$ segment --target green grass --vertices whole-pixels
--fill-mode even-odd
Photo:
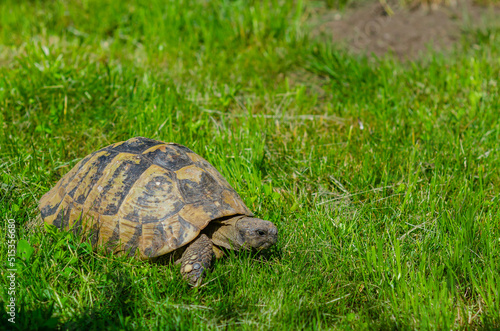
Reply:
[[[8,315],[0,311],[0,329],[152,329],[185,330],[217,328],[275,330],[308,329],[500,329],[500,119],[500,29],[471,31],[453,53],[447,57],[435,54],[415,63],[400,63],[390,58],[364,59],[310,39],[306,29],[310,3],[285,1],[102,1],[74,1],[1,1],[0,6],[0,159],[1,275],[0,299],[4,308],[7,302],[7,219],[15,219],[18,239],[16,325],[6,322]],[[216,263],[203,288],[191,290],[181,279],[178,266],[146,263],[97,251],[71,234],[26,228],[37,215],[37,200],[83,157],[106,145],[138,135],[185,144],[217,167],[257,215],[274,222],[280,230],[279,244],[263,255],[234,254]]]

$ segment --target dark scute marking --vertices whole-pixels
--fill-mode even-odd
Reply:
[[[219,183],[225,187],[229,188],[234,191],[234,189],[232,187],[217,169],[207,161],[205,160],[201,161],[196,162],[196,164],[199,168],[204,169],[212,169],[212,172],[217,174],[218,175],[214,175],[216,179],[217,180],[221,182]]]
[[[55,218],[52,224],[58,228],[61,229],[61,224],[63,216],[63,209],[61,209],[58,214]]]
[[[139,221],[142,224],[144,224],[158,222],[159,220],[157,217],[149,215],[143,215],[141,216],[136,213],[135,214],[135,219]],[[172,214],[174,214],[173,212]],[[129,216],[128,214],[127,216]]]
[[[54,214],[56,212],[60,205],[62,201],[62,200],[53,206],[49,205],[48,204],[41,208],[41,213],[42,219],[44,219],[48,216],[50,216]]]
[[[218,173],[218,170],[211,164],[207,161],[205,160],[201,160],[196,162],[197,166],[198,166],[203,169],[210,168],[212,168],[214,170]],[[223,176],[219,173],[221,177]]]
[[[192,181],[188,179],[178,180],[180,189],[186,203],[192,203],[203,200],[212,198],[213,199],[218,199],[221,195],[222,189],[218,182],[210,174],[203,172],[199,183]]]
[[[73,187],[73,189],[69,192],[67,192],[68,195],[74,198],[74,195],[76,191],[79,187],[81,184],[81,182],[79,183]],[[78,201],[78,199],[75,200]],[[85,175],[84,177],[86,177]]]
[[[154,237],[151,246],[146,248],[144,251],[144,253],[147,257],[151,257],[155,255],[156,255],[156,253],[163,245],[167,240],[167,234],[162,223],[159,223],[155,226],[154,231]]]
[[[61,226],[62,229],[68,229],[69,225],[69,222],[71,211],[73,207],[73,201],[66,206],[66,208],[63,208],[64,215],[63,216]]]
[[[92,153],[84,158],[79,164],[75,165],[75,167],[78,166],[78,171],[74,171],[76,172],[69,178],[67,180],[63,178],[62,180],[66,183],[60,187],[65,189],[72,181],[73,181],[74,177],[78,174],[80,170],[90,159],[95,153]],[[53,206],[47,205],[42,208],[41,211],[42,218],[52,215],[55,213],[63,200],[62,198],[57,204]],[[74,193],[78,187],[80,185],[75,185],[75,186],[71,192],[64,192],[66,193],[73,197]]]
[[[61,208],[59,212],[53,222],[53,225],[62,230],[64,230],[68,228],[70,213],[73,206],[73,203],[69,203],[68,206]]]
[[[129,252],[128,256],[130,257],[134,256],[139,244],[140,238],[142,234],[142,225],[138,224],[135,228],[134,234],[132,236],[125,246],[125,250]]]
[[[149,182],[145,185],[145,191],[149,194],[154,194],[155,191],[158,190],[158,185],[155,183],[160,183],[159,187],[163,187],[164,184],[173,182],[175,180],[173,174],[171,173],[165,173],[164,175],[160,175],[152,177]],[[172,185],[168,185],[167,187],[167,191],[164,193],[171,193],[172,189]],[[142,197],[138,199],[143,199],[143,197]]]
[[[206,201],[202,201],[197,204],[201,204],[202,208],[203,208],[204,212],[208,214],[212,220],[219,217],[220,209],[220,207],[218,207],[213,203],[207,203]],[[233,209],[230,205],[229,208],[225,208],[231,210]]]
[[[138,217],[139,216],[137,212],[134,209],[134,212],[128,214],[123,216],[123,220],[124,219],[134,222],[139,222]]]
[[[145,155],[152,163],[163,168],[167,170],[174,171],[178,170],[186,166],[193,164],[192,160],[189,157],[184,151],[180,151],[177,153],[170,148],[165,148],[166,152],[157,149]],[[170,144],[166,146],[171,146]]]
[[[116,246],[118,243],[120,235],[120,226],[119,228],[120,223],[118,221],[115,228],[114,228],[112,236],[109,238],[106,244],[107,249],[113,251]]]
[[[103,189],[99,196],[94,203],[94,210],[98,209],[104,196],[107,195],[111,188],[114,181],[123,171],[127,170],[126,176],[123,181],[122,189],[115,192],[115,196],[113,198],[114,203],[108,204],[102,214],[105,215],[115,215],[118,211],[125,198],[134,184],[138,179],[150,165],[149,161],[142,158],[138,164],[132,162],[128,160],[123,162],[116,170],[103,188]]]
[[[155,237],[152,244],[152,248],[154,252],[155,252],[163,246],[163,243],[167,241],[167,234],[162,223],[159,223],[155,226],[154,231],[154,235]]]
[[[153,176],[145,186],[143,190],[142,195],[137,198],[137,204],[141,206],[150,206],[152,207],[156,204],[161,204],[166,202],[159,198],[152,202],[148,197],[153,196],[155,191],[156,191],[161,187],[167,187],[168,191],[164,193],[171,193],[172,189],[172,185],[164,185],[162,184],[175,182],[174,174],[168,172],[158,176]],[[184,204],[181,200],[176,200],[174,203],[174,209],[170,212],[168,214],[162,215],[161,219],[147,213],[136,210],[124,216],[124,220],[125,219],[135,222],[146,223],[150,223],[157,222],[164,219],[168,218],[176,214],[183,208]],[[158,181],[161,185],[155,185]],[[173,201],[169,201],[170,203]]]
[[[164,187],[162,184],[175,182],[174,175],[171,173],[166,173],[165,176],[156,176],[151,179],[145,186],[144,195],[138,198],[138,202],[142,205],[145,205],[149,202],[146,199],[145,195],[152,195],[159,187],[155,184],[158,182],[160,183],[160,187]],[[165,219],[174,215],[180,211],[184,205],[181,200],[177,200],[174,204],[174,210],[166,215],[164,215],[162,219]],[[141,222],[146,223],[153,222],[158,220],[151,217],[146,217],[149,215],[143,215]],[[173,186],[168,184],[166,193],[168,194],[172,192]],[[153,203],[157,204],[164,203],[165,201],[158,199]]]
[[[124,219],[134,222],[139,222],[139,214],[135,209],[133,212],[123,216],[123,220]]]
[[[89,216],[83,214],[85,213],[81,210],[79,215],[75,222],[73,223],[71,231],[76,235],[79,236],[83,233],[83,228],[82,226],[84,218]],[[98,220],[95,220],[91,217],[88,219],[95,222],[89,234],[91,235],[93,234],[95,229],[98,224],[97,223]],[[72,202],[72,207],[77,207],[73,204]],[[98,232],[99,228],[97,228]]]
[[[227,209],[231,210],[235,208],[231,205],[225,202],[222,198],[218,200],[221,205],[221,209]],[[230,192],[230,195],[238,197],[237,193],[232,189],[225,188],[227,189],[226,190]]]
[[[158,145],[165,143],[158,141],[152,139],[141,137],[132,138],[119,145],[115,147],[110,149],[118,152],[122,152],[136,154],[140,154],[152,147]]]
[[[189,235],[190,231],[194,231],[195,227],[190,223],[180,216],[178,216],[178,220],[181,226],[179,229],[178,237],[176,239],[176,245],[178,246],[184,243],[184,239]]]
[[[89,237],[92,247],[95,247],[97,244],[99,238],[100,232],[100,226],[99,222],[95,222],[91,231]]]
[[[82,177],[82,181],[80,181],[70,193],[69,191],[69,195],[74,198],[76,202],[83,205],[87,197],[88,193],[90,193],[92,188],[101,177],[105,168],[114,158],[118,153],[114,152],[110,152],[109,155],[102,155],[96,159],[90,168],[89,166],[87,173]],[[76,190],[80,186],[82,182],[88,175],[91,170],[97,167],[96,172],[92,175],[91,182],[89,186],[89,190],[87,190],[87,195],[82,194],[75,199],[74,194]]]
[[[183,208],[184,204],[180,201],[179,200],[174,202],[174,210],[170,212],[165,215],[160,219],[157,218],[153,216],[147,215],[146,214],[138,217],[136,215],[136,219],[139,218],[141,223],[151,223],[158,222],[171,217],[177,213]]]
[[[152,247],[149,247],[145,249],[144,252],[145,256],[149,257],[153,256],[154,252]]]
[[[159,223],[155,227],[155,236],[151,246],[146,248],[144,251],[144,254],[149,257],[154,256],[158,249],[162,248],[165,241],[172,241],[175,247],[179,247],[181,245],[186,243],[185,239],[192,231],[196,230],[192,225],[181,217],[177,215],[180,226],[177,234],[175,234],[171,225],[165,229],[163,224]]]
[[[133,257],[134,256],[136,252],[138,247],[136,246],[135,246],[131,248],[128,254],[129,257]]]
[[[182,145],[174,143],[167,145],[173,147],[174,147],[183,153],[190,153],[197,154],[190,149]]]
[[[74,224],[73,223],[72,229],[73,233],[78,236],[81,234],[82,234],[82,214]]]
[[[86,163],[93,157],[96,152],[94,152],[87,156],[82,160],[81,160],[79,164],[75,165],[75,167],[78,166],[78,171],[75,172],[66,182],[62,187],[65,188],[72,182],[75,177]]]

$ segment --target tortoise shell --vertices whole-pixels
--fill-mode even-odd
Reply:
[[[45,222],[63,230],[71,229],[76,233],[85,233],[89,235],[93,245],[104,245],[109,249],[116,252],[125,252],[132,256],[138,253],[139,258],[146,259],[161,256],[191,242],[212,220],[233,215],[242,215],[253,216],[236,192],[215,168],[204,159],[186,147],[173,143],[166,143],[142,137],[137,137],[105,147],[85,157],[72,169],[48,192],[41,198],[39,206],[42,218]]]

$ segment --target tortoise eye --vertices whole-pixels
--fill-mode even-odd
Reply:
[[[261,230],[258,230],[256,231],[259,236],[264,236],[266,234],[265,231]]]

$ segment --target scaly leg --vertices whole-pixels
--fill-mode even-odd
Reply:
[[[202,234],[186,248],[181,258],[181,273],[191,286],[198,287],[202,282],[205,275],[205,270],[210,268],[214,255],[212,242],[206,234]]]

